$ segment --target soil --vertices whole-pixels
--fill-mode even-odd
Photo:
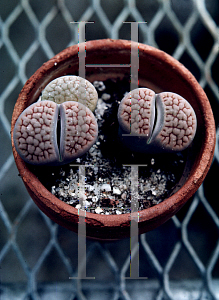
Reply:
[[[99,99],[94,114],[97,118],[99,134],[96,143],[82,157],[78,158],[70,164],[57,167],[47,166],[29,166],[45,187],[61,200],[79,209],[84,209],[89,212],[104,214],[115,214],[130,213],[131,208],[137,210],[141,210],[155,205],[166,199],[170,194],[181,178],[185,164],[186,158],[186,151],[175,153],[150,154],[142,153],[136,153],[123,146],[119,138],[118,133],[119,125],[117,119],[117,112],[119,104],[124,96],[130,89],[130,83],[128,77],[123,80],[108,80],[104,82],[93,82],[98,92]],[[132,204],[134,199],[135,207]]]

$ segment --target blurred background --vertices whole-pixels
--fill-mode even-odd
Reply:
[[[204,182],[192,199],[184,206],[179,213],[166,223],[155,230],[140,236],[139,254],[140,266],[140,275],[149,278],[140,280],[124,280],[125,275],[129,276],[129,256],[130,240],[126,239],[113,242],[99,242],[87,240],[87,276],[95,277],[95,280],[73,280],[68,277],[77,276],[77,252],[78,246],[77,234],[71,232],[54,223],[41,212],[30,198],[18,174],[11,151],[10,130],[10,123],[14,105],[21,89],[29,77],[46,61],[65,48],[78,42],[78,26],[69,22],[78,21],[94,21],[95,24],[86,24],[86,40],[108,38],[119,39],[130,39],[130,26],[123,21],[144,21],[148,23],[139,25],[139,42],[145,43],[165,51],[180,61],[191,71],[205,91],[211,104],[217,125],[219,120],[219,0],[46,0],[0,0],[0,7],[0,299],[41,299],[102,300],[157,299],[196,300],[219,299],[219,201],[218,188],[219,161],[218,138],[212,166]],[[219,128],[217,127],[217,138],[219,137]]]

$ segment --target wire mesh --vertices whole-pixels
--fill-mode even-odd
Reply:
[[[219,150],[218,146],[219,128],[219,79],[218,75],[219,63],[219,2],[214,0],[124,0],[119,1],[83,0],[79,1],[73,0],[13,0],[0,2],[0,118],[0,232],[0,299],[7,299],[112,299],[116,300],[141,299],[219,299],[219,217],[218,194]],[[212,107],[217,128],[217,139],[214,159],[210,170],[204,182],[195,195],[176,216],[163,225],[149,233],[141,235],[139,253],[140,267],[139,274],[148,280],[124,280],[129,271],[129,239],[120,240],[115,242],[96,242],[87,240],[87,275],[96,278],[95,280],[68,280],[77,273],[77,235],[57,225],[40,212],[28,195],[18,174],[11,151],[10,134],[10,122],[13,108],[20,90],[28,78],[46,61],[64,48],[77,43],[77,25],[72,24],[73,21],[95,21],[86,25],[86,40],[103,38],[130,39],[130,33],[123,21],[148,21],[139,25],[139,41],[162,49],[183,63],[194,75],[207,94]]]

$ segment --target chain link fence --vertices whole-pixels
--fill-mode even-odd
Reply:
[[[42,214],[30,198],[18,174],[11,151],[10,132],[10,124],[13,108],[20,90],[28,78],[47,60],[63,49],[78,42],[78,27],[72,21],[94,21],[94,24],[86,24],[86,40],[105,38],[121,39],[130,39],[130,31],[124,21],[148,21],[139,25],[139,41],[164,50],[184,64],[195,76],[207,94],[213,110],[217,127],[219,122],[219,2],[215,0],[84,0],[74,0],[2,0],[0,6],[0,173],[0,299],[67,299],[76,300],[107,299],[120,300],[139,299],[214,300],[219,299],[219,214],[218,195],[219,153],[218,145],[219,127],[217,129],[217,141],[214,159],[210,170],[204,182],[195,195],[176,216],[155,230],[140,236],[139,254],[140,276],[149,278],[141,280],[130,280],[124,279],[129,274],[130,252],[129,238],[113,242],[99,242],[87,240],[87,276],[96,278],[93,280],[70,280],[69,277],[77,276],[78,239],[76,234],[59,226]]]

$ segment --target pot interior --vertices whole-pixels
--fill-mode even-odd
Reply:
[[[183,204],[187,201],[198,188],[205,176],[210,165],[213,155],[215,139],[215,130],[212,112],[206,96],[197,82],[187,69],[186,69],[178,62],[165,53],[148,46],[135,43],[139,50],[139,73],[138,71],[139,86],[147,87],[153,90],[157,93],[164,91],[168,91],[176,93],[185,98],[192,106],[196,114],[197,120],[197,130],[196,135],[192,143],[186,151],[185,149],[186,161],[183,171],[178,182],[172,191],[170,197],[157,205],[156,209],[151,208],[143,210],[140,214],[140,222],[142,221],[140,232],[145,232],[154,228],[166,221],[181,208]],[[96,81],[104,81],[108,79],[119,79],[130,78],[130,56],[131,52],[130,41],[119,41],[108,40],[106,41],[96,41],[87,42],[86,55],[86,78],[91,82]],[[15,107],[12,119],[12,132],[15,123],[18,117],[23,110],[38,99],[42,91],[49,82],[58,77],[66,75],[78,75],[79,65],[77,45],[66,49],[44,64],[26,83],[20,95]],[[43,211],[56,222],[72,230],[77,230],[77,226],[74,224],[78,222],[77,210],[64,203],[60,200],[56,198],[41,185],[36,178],[30,171],[28,167],[18,156],[13,145],[13,150],[16,162],[20,173],[30,194],[39,207]],[[105,238],[105,232],[107,226],[112,233],[106,232],[110,238],[120,237],[129,233],[130,219],[123,215],[119,216],[114,216],[110,219],[102,215],[88,214],[87,215],[87,227],[90,232],[90,236]],[[205,157],[206,145],[211,134],[212,142],[209,146],[209,152]],[[25,177],[26,170],[31,177],[28,183]],[[95,234],[92,228],[98,228],[104,232],[100,233],[95,229]],[[43,195],[37,192],[42,189]],[[123,224],[126,229],[122,232]],[[12,146],[13,144],[13,132],[12,134]],[[195,177],[195,179],[189,179]]]
[[[185,80],[185,76],[182,76],[178,69],[184,67],[179,64],[174,65],[170,65],[176,61],[166,61],[164,56],[154,56],[154,53],[145,53],[140,51],[139,60],[139,86],[147,87],[153,90],[157,93],[165,91],[170,91],[181,95],[190,102],[196,113],[198,125],[196,135],[193,142],[188,149],[184,151],[184,156],[186,152],[186,164],[180,180],[172,191],[170,195],[174,194],[177,191],[183,186],[188,178],[192,173],[198,162],[201,154],[205,127],[203,120],[203,112],[200,108],[200,102],[190,84],[189,79]],[[127,78],[128,81],[130,77],[130,66],[122,66],[130,64],[130,48],[126,47],[126,49],[118,50],[120,49],[104,49],[99,49],[98,54],[94,51],[87,51],[86,62],[86,79],[92,82],[96,80],[99,81],[104,81],[108,79],[113,79],[115,80]],[[62,59],[53,59],[51,66],[48,68],[43,76],[36,80],[35,85],[28,98],[26,103],[26,107],[36,101],[40,95],[41,92],[50,81],[58,77],[66,75],[78,75],[79,64],[77,55],[72,55],[68,57],[63,56]]]

